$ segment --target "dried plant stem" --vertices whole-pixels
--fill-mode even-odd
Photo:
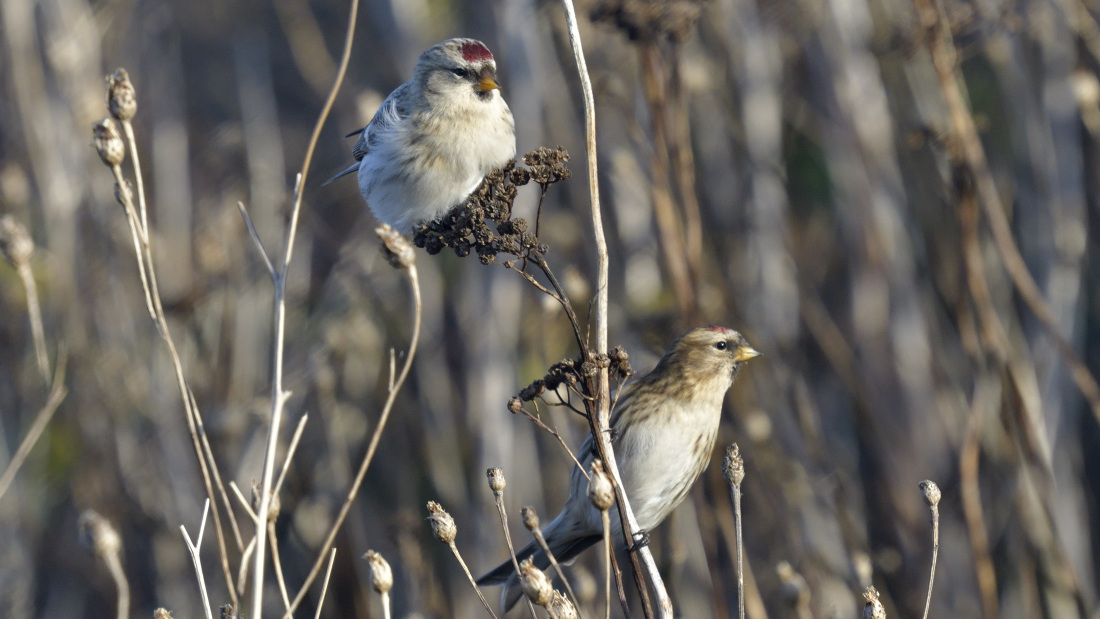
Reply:
[[[472,575],[453,540],[447,543],[463,570],[486,610],[494,619],[499,619],[487,601]]]
[[[608,306],[608,279],[609,261],[599,199],[595,107],[592,85],[587,69],[576,16],[572,0],[562,0],[570,41],[581,82],[584,97],[586,140],[586,154],[593,227],[598,262],[595,311],[596,335],[595,353],[601,355],[607,354]],[[608,432],[610,415],[610,393],[608,368],[600,368],[594,389],[589,392],[595,396],[595,415],[590,414],[589,422],[599,456],[603,461],[613,481],[627,543],[633,546],[631,539],[639,527],[624,491]],[[653,618],[653,611],[639,560],[644,563],[659,603],[661,617],[671,619],[673,612],[672,604],[649,548],[645,546],[630,554],[646,618]],[[592,412],[592,405],[586,407]]]
[[[734,509],[735,525],[736,553],[736,566],[738,597],[738,618],[745,619],[744,580],[743,555],[742,519],[741,504],[741,492],[740,483],[730,483],[731,501]]]
[[[495,490],[494,495],[495,502],[509,552],[510,559],[517,574],[522,574],[516,555],[508,526],[506,511],[503,502],[503,491],[497,492]],[[524,596],[533,619],[537,619],[537,617],[534,605],[528,597]]]
[[[727,449],[723,464],[723,475],[726,480],[730,491],[731,501],[734,511],[735,538],[736,568],[738,591],[738,619],[744,619],[745,615],[743,549],[741,499],[741,487],[745,474],[744,462],[737,444],[733,443]]]
[[[269,520],[267,524],[268,536],[270,540],[271,554],[276,581],[286,612],[289,613],[290,604],[288,594],[282,569],[280,553],[279,553],[274,520]]]
[[[201,564],[201,560],[198,548],[201,544],[205,529],[206,521],[211,501],[208,497],[204,502],[203,513],[199,530],[195,542],[193,542],[188,534],[185,526],[181,525],[180,529],[191,557],[196,574],[204,612],[207,619],[212,619],[212,613]]]
[[[336,548],[334,546],[328,555],[328,560],[325,575],[323,582],[315,615],[315,619],[319,619],[320,618],[329,583],[336,552]]]
[[[67,394],[67,388],[64,383],[67,355],[61,350],[58,354],[54,375],[46,402],[36,414],[35,418],[23,439],[0,477],[0,497],[2,497],[14,479],[16,474],[23,464]]]
[[[131,597],[129,584],[124,572],[119,553],[104,555],[103,559],[115,584],[118,599],[117,610],[117,619],[129,619],[130,615],[130,599]]]
[[[933,551],[931,565],[930,577],[926,599],[926,604],[923,615],[923,619],[928,619],[933,587],[938,554],[939,536],[939,518],[938,507],[932,505],[931,509],[932,513],[933,533]]]
[[[141,207],[141,215],[135,207],[132,194],[129,190],[120,165],[116,164],[111,166],[117,189],[132,231],[139,270],[146,295],[146,302],[161,338],[165,344],[172,362],[177,387],[184,405],[185,416],[202,477],[208,500],[213,501],[215,496],[211,470],[216,468],[203,427],[201,416],[186,381],[181,360],[175,346],[162,305],[151,248],[150,233],[143,220],[145,211],[145,200],[139,165],[135,157],[134,166]],[[238,606],[238,596],[233,584],[224,532],[218,510],[214,509],[212,513],[223,575],[233,605]],[[131,151],[136,153],[137,148],[132,129],[127,130],[127,140]],[[229,503],[220,481],[220,476],[215,472],[213,477],[218,479],[217,486],[225,504]],[[233,518],[233,512],[229,510],[229,518]],[[124,127],[129,127],[129,123],[124,121]]]
[[[413,294],[413,329],[406,358],[401,370],[395,379],[391,378],[391,387],[369,444],[358,471],[338,514],[325,538],[322,548],[330,547],[350,509],[372,460],[386,425],[396,397],[407,378],[418,346],[421,325],[422,305],[418,274],[415,264],[411,264],[408,269],[404,270],[408,277],[411,290]],[[323,552],[315,562],[311,570],[291,604],[289,616],[296,609],[303,599],[309,587],[318,574],[324,559]]]
[[[265,259],[274,283],[275,324],[274,328],[275,338],[271,412],[262,474],[260,482],[261,494],[257,518],[258,523],[266,522],[270,508],[275,457],[282,415],[289,393],[283,389],[283,371],[286,317],[285,297],[286,279],[292,257],[301,208],[303,188],[307,179],[313,154],[322,128],[327,119],[343,80],[349,63],[359,4],[358,0],[353,0],[350,4],[348,22],[341,60],[333,85],[314,126],[296,183],[292,211],[283,246],[284,255],[279,271],[275,272],[269,260]],[[256,530],[257,541],[253,561],[253,573],[252,610],[258,613],[262,608],[263,578],[265,563],[266,527],[259,523]],[[332,545],[330,540],[324,547]],[[255,233],[251,225],[249,230]]]
[[[30,265],[26,263],[22,263],[17,266],[17,271],[25,287],[28,313],[35,349],[38,367],[45,385],[50,387],[50,377],[49,362],[45,339],[41,310],[37,292],[37,288]]]
[[[959,480],[962,506],[974,561],[974,567],[980,595],[982,615],[985,619],[994,619],[999,616],[996,574],[990,550],[989,534],[985,524],[979,484],[979,468],[981,427],[986,410],[997,406],[996,398],[1000,390],[1000,381],[990,376],[983,376],[977,383],[972,399],[966,432],[959,454]]]
[[[541,529],[537,529],[531,531],[543,554],[546,554],[553,568],[554,573],[558,574],[558,578],[565,587],[565,593],[568,593],[570,600],[576,608],[577,612],[581,612],[581,605],[580,601],[576,599],[576,594],[573,593],[573,587],[569,583],[569,579],[565,578],[565,574],[561,569],[561,565],[550,550],[550,544],[547,543],[547,539],[543,537]],[[584,471],[583,465],[580,471]]]
[[[1095,418],[1100,422],[1100,386],[1069,341],[1061,334],[1055,318],[1040,289],[1029,271],[1016,243],[972,116],[969,112],[959,81],[957,57],[947,19],[942,13],[942,7],[929,0],[913,0],[926,34],[926,42],[951,119],[951,138],[972,178],[979,201],[988,220],[996,248],[1004,266],[1020,295],[1052,339],[1070,370],[1070,374],[1082,395],[1088,402]]]
[[[605,572],[605,619],[610,619],[611,615],[611,599],[612,569],[611,565],[613,555],[610,536],[610,518],[608,510],[601,510],[601,517],[603,532],[603,552]]]

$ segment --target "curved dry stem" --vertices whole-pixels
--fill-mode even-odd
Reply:
[[[334,546],[330,551],[324,580],[323,581],[322,588],[315,615],[315,619],[319,619],[320,617],[324,602],[326,596],[336,552],[336,548]]]
[[[933,531],[933,552],[932,556],[930,577],[923,616],[923,619],[928,619],[933,587],[938,554],[939,536],[939,517],[938,506],[932,504],[931,508]]]
[[[349,63],[359,5],[359,0],[351,0],[348,22],[341,60],[332,88],[320,112],[309,141],[300,172],[296,180],[293,205],[284,243],[284,255],[279,272],[274,278],[275,298],[275,343],[272,388],[272,407],[261,482],[261,497],[257,516],[260,523],[266,522],[270,506],[270,494],[273,480],[274,462],[282,413],[289,394],[282,387],[283,372],[286,310],[285,305],[285,281],[293,254],[293,250],[301,208],[303,188],[308,175],[313,154],[321,132],[341,86]],[[252,609],[262,609],[263,577],[265,563],[266,527],[258,526],[254,565]]]
[[[601,510],[601,516],[603,532],[603,537],[605,577],[605,619],[610,619],[611,613],[611,594],[612,572],[611,566],[612,556],[612,550],[610,536],[610,518],[608,510]]]
[[[540,528],[536,528],[531,531],[540,548],[549,560],[559,579],[563,584],[571,601],[580,613],[581,606],[571,587],[571,586],[554,554],[551,551]],[[582,472],[584,467],[579,467]]]
[[[372,460],[387,422],[396,397],[407,378],[418,346],[421,325],[422,303],[417,268],[412,263],[406,271],[413,296],[413,310],[414,314],[413,329],[408,353],[400,373],[390,389],[381,414],[377,423],[366,453],[361,462],[359,469],[342,506],[321,547],[326,548],[331,546],[356,496]],[[315,562],[291,605],[289,616],[298,606],[318,574],[324,559],[323,552]]]
[[[67,395],[67,388],[64,383],[67,356],[63,347],[59,351],[54,375],[49,394],[45,403],[36,414],[31,426],[0,477],[0,498],[4,495],[7,490],[60,405]]]
[[[45,385],[49,389],[50,381],[49,362],[45,339],[41,310],[37,292],[37,288],[30,265],[26,263],[22,263],[17,266],[17,271],[25,288],[28,313],[36,355],[38,367]]]
[[[455,543],[451,540],[448,544],[467,577],[489,615],[496,619],[498,619],[476,582],[461,555]]]

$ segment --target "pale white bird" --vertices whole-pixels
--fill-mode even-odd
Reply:
[[[324,183],[357,172],[360,193],[376,217],[402,233],[410,233],[417,222],[435,219],[462,203],[478,186],[486,175],[515,157],[515,126],[510,109],[500,94],[494,57],[483,43],[474,39],[456,38],[439,43],[421,54],[414,69],[412,79],[400,86],[387,97],[366,127],[360,131],[352,151],[357,162]]]

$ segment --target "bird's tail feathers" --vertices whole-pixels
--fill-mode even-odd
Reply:
[[[501,607],[504,612],[510,610],[519,600],[523,594],[522,590],[519,586],[519,578],[510,559],[495,568],[477,580],[478,586],[504,585],[501,595]],[[584,536],[552,542],[550,549],[560,564],[570,563],[583,551],[601,540],[601,536]],[[517,552],[517,560],[522,561],[531,556],[535,568],[545,570],[551,565],[546,554],[533,541]]]
[[[321,186],[326,186],[338,179],[344,176],[357,172],[360,166],[360,162],[356,160],[356,162],[327,180]]]

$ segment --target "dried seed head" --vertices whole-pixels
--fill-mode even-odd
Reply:
[[[523,402],[517,397],[514,396],[509,399],[508,405],[508,409],[510,413],[514,414],[518,414],[522,410],[523,406]]]
[[[878,591],[873,586],[869,586],[864,591],[863,596],[866,602],[863,615],[865,619],[886,619],[886,613],[883,605],[880,600]]]
[[[937,506],[941,499],[941,492],[938,486],[934,481],[928,480],[923,480],[918,484],[928,505],[933,507]]]
[[[447,512],[437,503],[433,501],[429,501],[427,507],[429,514],[429,520],[432,528],[433,534],[437,540],[449,544],[453,542],[457,534],[457,528],[451,515]]]
[[[387,224],[382,223],[376,230],[376,234],[382,242],[382,252],[386,259],[394,268],[409,269],[415,262],[414,248],[406,238]]]
[[[491,490],[496,494],[502,493],[506,486],[506,481],[502,470],[498,467],[493,467],[488,469],[486,473]]]
[[[0,220],[0,252],[7,261],[17,268],[27,265],[33,252],[34,246],[32,239],[23,225],[10,215],[4,215]]]
[[[154,610],[153,615],[154,619],[172,619],[171,613],[168,609],[162,608],[158,608]]]
[[[83,545],[92,550],[98,557],[105,557],[118,554],[121,549],[121,538],[109,521],[93,510],[87,509],[81,515],[79,521],[80,540]]]
[[[371,584],[375,591],[381,594],[387,593],[393,587],[393,576],[391,567],[381,554],[373,550],[368,550],[363,557],[368,561],[371,572]]]
[[[535,531],[539,526],[540,522],[538,514],[534,507],[530,506],[524,506],[521,510],[524,526],[530,531]]]
[[[740,454],[738,445],[734,443],[727,448],[723,464],[723,475],[727,481],[732,484],[739,484],[743,481],[745,474],[744,462]]]
[[[592,462],[591,467],[588,494],[589,498],[594,506],[601,511],[608,511],[614,503],[615,498],[613,486],[609,477],[604,470],[602,461],[597,459]]]
[[[123,161],[125,154],[125,147],[122,139],[112,119],[103,119],[93,125],[93,142],[98,154],[103,162],[109,167],[115,167]]]
[[[220,619],[238,619],[238,614],[235,608],[232,604],[226,604],[222,605],[219,609],[220,615]]]
[[[530,601],[538,606],[545,607],[551,602],[554,592],[551,582],[543,571],[534,566],[532,558],[526,558],[520,565],[520,582],[521,588]]]
[[[107,97],[108,109],[114,118],[121,121],[127,121],[133,118],[136,113],[137,105],[135,89],[125,69],[120,68],[106,78],[108,86]]]
[[[550,619],[577,619],[579,616],[577,611],[573,604],[558,591],[554,591],[550,604],[546,606]]]

